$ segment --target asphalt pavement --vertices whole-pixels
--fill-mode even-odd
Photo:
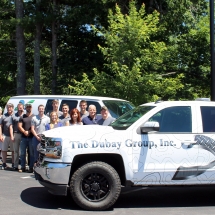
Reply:
[[[30,215],[38,214],[42,215],[73,214],[83,215],[90,214],[108,214],[113,215],[118,214],[122,215],[129,214],[129,215],[134,214],[161,215],[166,214],[170,215],[195,214],[195,215],[202,214],[215,214],[215,186],[207,186],[197,187],[193,186],[187,187],[173,187],[169,188],[165,187],[155,188],[146,188],[142,187],[134,189],[126,188],[122,188],[122,192],[118,200],[112,208],[104,212],[91,212],[83,210],[76,205],[70,196],[56,196],[49,194],[47,190],[35,180],[33,174],[16,172],[8,170],[0,170],[0,215],[16,214],[25,215],[32,214]]]

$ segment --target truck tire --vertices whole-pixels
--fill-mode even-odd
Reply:
[[[71,178],[70,187],[70,191],[73,198],[76,203],[82,208],[88,210],[94,210],[94,211],[107,209],[113,205],[119,197],[121,190],[121,182],[118,174],[114,168],[108,164],[103,162],[99,162],[95,161],[96,162],[91,162],[84,165],[75,171]]]

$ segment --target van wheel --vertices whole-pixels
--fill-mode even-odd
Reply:
[[[102,162],[91,162],[86,164],[81,167],[72,175],[70,185],[70,191],[73,198],[76,203],[82,208],[88,210],[104,210],[110,207],[115,203],[118,198],[120,194],[121,188],[121,182],[118,174],[114,168],[106,163]]]

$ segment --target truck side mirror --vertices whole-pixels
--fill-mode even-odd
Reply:
[[[155,131],[159,131],[160,128],[159,123],[159,122],[152,121],[148,121],[146,122],[137,129],[137,133],[140,134],[144,134]]]

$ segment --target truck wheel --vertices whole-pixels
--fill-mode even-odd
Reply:
[[[104,210],[108,208],[114,204],[118,198],[120,194],[121,188],[121,182],[118,174],[114,168],[106,163],[102,162],[91,162],[86,164],[81,167],[72,175],[70,185],[70,191],[73,198],[76,203],[82,208],[88,210]]]

